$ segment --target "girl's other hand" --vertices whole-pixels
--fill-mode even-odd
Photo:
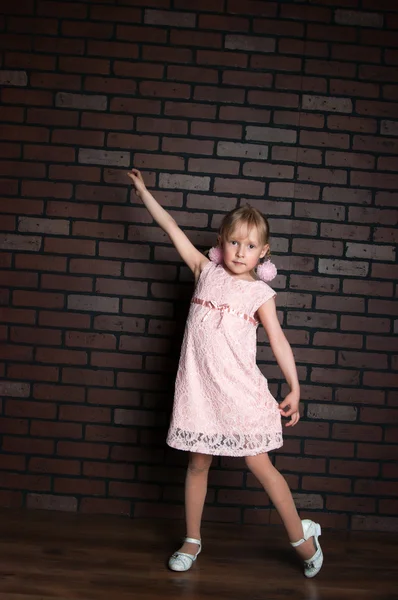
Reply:
[[[127,173],[128,177],[132,180],[135,190],[136,195],[140,198],[142,198],[142,195],[147,189],[144,182],[142,175],[138,169],[132,169],[131,171]]]
[[[290,392],[279,406],[279,410],[282,416],[287,417],[291,417],[290,420],[286,425],[287,427],[296,425],[300,419],[299,404],[300,399],[298,394],[294,392]]]

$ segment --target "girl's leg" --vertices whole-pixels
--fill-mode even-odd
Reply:
[[[258,455],[246,457],[246,464],[264,488],[278,512],[283,522],[288,534],[289,539],[292,543],[300,540],[303,536],[303,530],[301,520],[298,514],[291,492],[285,479],[272,464],[267,453]],[[310,558],[314,555],[316,548],[312,538],[295,549],[301,557],[306,560]]]
[[[187,537],[191,537],[197,539],[201,539],[201,523],[204,504],[207,491],[208,472],[212,462],[212,456],[198,453],[190,453],[189,463],[188,465],[185,483],[185,502],[186,524],[186,531]],[[198,545],[189,542],[185,542],[180,549],[181,552],[185,552],[191,554],[195,554],[198,550]]]

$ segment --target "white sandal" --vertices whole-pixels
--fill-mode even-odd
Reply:
[[[170,557],[168,565],[171,570],[180,572],[184,571],[188,571],[192,566],[202,549],[201,540],[196,539],[187,537],[183,541],[200,545],[199,548],[195,555],[180,552],[176,552]]]
[[[321,534],[321,528],[319,524],[305,518],[302,522],[304,537],[297,542],[291,542],[292,547],[297,547],[299,546],[312,537],[314,537],[314,541],[316,549],[315,554],[310,559],[304,560],[304,573],[306,577],[311,578],[315,576],[321,569],[323,562],[323,554],[318,539]]]

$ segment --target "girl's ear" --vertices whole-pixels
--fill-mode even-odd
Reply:
[[[264,258],[266,256],[270,249],[269,244],[265,244],[263,248],[260,255],[260,258]]]
[[[220,247],[222,247],[222,241],[220,235],[218,235],[217,240],[217,245]]]

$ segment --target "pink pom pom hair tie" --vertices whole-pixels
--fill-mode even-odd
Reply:
[[[262,281],[267,282],[273,280],[277,274],[277,270],[275,264],[270,261],[272,260],[268,259],[264,262],[259,264],[256,269],[257,275]],[[217,246],[210,249],[208,255],[210,260],[216,264],[221,264],[223,261],[223,252],[221,246]]]
[[[273,280],[277,274],[277,270],[275,264],[268,258],[266,261],[258,265],[256,271],[258,276],[262,281],[267,282]]]
[[[212,247],[209,251],[208,255],[210,260],[215,263],[220,265],[223,261],[223,252],[221,247],[219,246],[215,246],[217,247]]]

